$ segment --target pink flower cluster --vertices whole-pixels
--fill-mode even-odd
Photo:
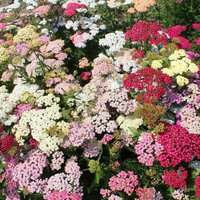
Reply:
[[[152,166],[154,162],[156,156],[157,158],[162,152],[162,145],[155,141],[153,134],[149,133],[142,133],[139,138],[137,144],[135,146],[135,153],[139,156],[137,157],[139,161],[139,162],[146,165],[147,166]]]
[[[61,192],[57,191],[52,192],[50,195],[48,195],[47,199],[50,200],[81,200],[81,196],[77,194],[71,194],[66,191],[59,191]]]
[[[66,191],[70,193],[70,194],[74,194],[73,193],[81,195],[82,193],[82,187],[80,187],[80,178],[82,173],[80,170],[80,168],[77,163],[75,157],[71,157],[71,158],[67,160],[64,170],[64,172],[53,175],[48,179],[45,191],[46,195],[45,194],[45,199],[50,200],[47,198],[49,194],[54,191]]]
[[[126,172],[124,171],[120,171],[116,176],[112,176],[109,181],[108,184],[111,190],[114,191],[123,191],[128,195],[130,196],[134,191],[136,186],[138,185],[138,176],[133,173],[135,172],[131,171]]]
[[[48,14],[51,8],[51,6],[49,5],[44,5],[40,6],[34,9],[33,11],[35,14],[35,16],[38,16],[43,17]]]
[[[91,38],[90,34],[85,32],[79,31],[78,30],[75,34],[70,36],[70,39],[75,46],[79,48],[85,48],[86,46],[86,42],[91,39]]]
[[[64,153],[61,151],[57,151],[53,153],[51,161],[51,165],[50,166],[52,170],[60,170],[61,168],[61,166],[64,162]]]
[[[114,66],[111,60],[112,59],[110,59],[106,57],[102,56],[103,57],[98,57],[94,60],[92,65],[93,67],[92,74],[94,77],[97,76],[101,76],[109,74],[113,72],[114,70]]]
[[[62,145],[64,147],[70,147],[70,146],[74,147],[78,147],[82,145],[85,141],[94,139],[95,135],[94,129],[92,125],[89,123],[84,123],[80,124],[76,122],[72,122],[71,125],[70,131],[68,135],[65,139]]]
[[[174,188],[185,188],[187,185],[186,180],[188,176],[188,171],[183,168],[184,167],[179,167],[178,170],[166,171],[165,171],[163,175],[163,179],[164,183]]]
[[[163,147],[162,153],[157,157],[157,160],[161,162],[160,163],[162,167],[168,167],[172,166],[174,167],[181,163],[182,161],[189,162],[195,157],[200,158],[200,138],[195,134],[188,134],[188,131],[184,128],[178,125],[168,125],[165,129],[164,133],[158,138],[158,143],[160,143]]]
[[[13,170],[13,179],[19,186],[19,188],[27,188],[28,191],[32,193],[37,192],[42,192],[47,180],[45,178],[44,180],[40,178],[43,173],[44,168],[47,166],[48,160],[47,162],[47,157],[45,154],[38,150],[31,152],[27,158],[23,163],[19,163]]]
[[[105,132],[110,133],[114,132],[114,131],[117,127],[117,125],[115,121],[116,120],[111,120],[111,116],[109,112],[100,112],[100,113],[92,117],[91,121],[91,125],[92,124],[94,128],[96,133],[99,134],[101,134]]]
[[[98,110],[103,111],[107,110],[109,106],[113,108],[116,109],[117,112],[127,115],[134,111],[136,104],[134,100],[130,100],[129,96],[128,98],[128,93],[125,89],[121,90],[111,91],[103,93],[103,95],[98,98],[97,105]]]

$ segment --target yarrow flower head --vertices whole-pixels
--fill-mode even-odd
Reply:
[[[188,185],[186,185],[186,180],[188,176],[188,171],[183,168],[184,167],[179,167],[178,170],[166,171],[165,171],[163,175],[163,179],[164,183],[174,188],[184,188]]]
[[[166,45],[167,43],[167,35],[163,33],[162,32],[162,25],[158,24],[159,23],[151,22],[140,21],[136,23],[135,23],[132,28],[125,33],[125,37],[128,41],[129,38],[132,42],[139,41],[143,42],[148,41],[149,44],[154,45],[152,44],[158,45],[163,44],[161,45]]]
[[[126,172],[124,171],[120,171],[116,176],[112,176],[110,179],[108,184],[112,192],[113,191],[122,191],[126,193],[126,194],[130,196],[134,191],[136,186],[138,185],[138,176],[133,173],[135,172],[131,171]]]
[[[189,162],[195,157],[199,158],[200,156],[200,138],[195,134],[189,134],[187,130],[184,128],[180,126],[176,125],[167,125],[164,132],[158,139],[158,143],[162,144],[163,149],[161,154],[157,157],[157,160],[161,162],[160,163],[162,167],[168,167],[172,166],[174,167],[181,163],[182,161]]]
[[[146,165],[147,166],[152,166],[154,162],[155,158],[155,157],[159,156],[162,152],[162,145],[155,141],[155,140],[152,134],[148,133],[142,133],[139,138],[137,143],[134,148],[135,149],[135,153],[139,156],[137,157],[139,161],[139,162]]]
[[[165,93],[165,86],[170,84],[172,80],[168,75],[164,74],[163,73],[152,68],[148,67],[149,68],[146,68],[139,70],[135,73],[130,74],[124,81],[124,87],[128,90],[139,91],[139,93],[136,97],[136,100],[140,102],[147,103],[153,103],[159,100]],[[140,93],[140,91],[143,91],[143,93]]]

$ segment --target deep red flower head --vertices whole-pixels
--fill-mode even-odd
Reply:
[[[142,41],[143,42],[148,41],[150,45],[151,44],[160,45],[160,44],[164,45],[167,44],[167,38],[166,34],[162,33],[162,25],[152,22],[138,21],[140,22],[135,23],[132,28],[125,33],[125,37],[128,41],[129,38],[132,42],[138,41]]]
[[[15,145],[16,142],[13,136],[9,135],[8,135],[4,136],[4,137],[0,139],[0,151],[5,152],[11,148],[11,147]]]
[[[139,93],[136,97],[136,100],[141,103],[153,103],[159,100],[165,93],[165,86],[170,84],[172,80],[172,78],[165,74],[150,67],[146,68],[144,68],[139,70],[135,73],[129,75],[124,81],[124,87],[128,90],[139,91]]]
[[[29,141],[28,141],[31,148],[36,148],[38,145],[39,144],[38,141],[37,141],[31,137],[30,139],[29,137]]]
[[[166,171],[165,171],[163,175],[163,179],[164,183],[174,188],[185,188],[187,185],[186,180],[188,176],[188,172],[183,167],[179,167],[178,170]]]

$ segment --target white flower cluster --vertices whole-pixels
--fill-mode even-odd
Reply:
[[[106,26],[103,24],[98,25],[97,22],[101,17],[100,15],[96,15],[92,17],[83,17],[79,19],[81,20],[71,21],[73,20],[68,20],[65,25],[65,26],[67,29],[71,29],[71,27],[74,31],[78,30],[79,27],[84,30],[89,30],[88,33],[92,36],[92,40],[94,36],[98,34],[100,30],[102,30],[106,29]]]
[[[117,118],[117,122],[120,126],[120,128],[124,130],[128,135],[132,135],[133,131],[134,130],[138,129],[143,123],[143,122],[142,118],[135,118],[131,116],[126,117],[121,115]]]
[[[61,98],[54,96],[56,95],[50,94],[47,95],[39,97],[36,101],[36,105],[38,105],[39,107],[46,106],[44,107],[51,106],[56,103],[59,103],[60,99]]]
[[[56,120],[58,120],[61,118],[60,107],[58,104],[54,103],[53,105],[44,109],[33,109],[29,111],[24,112],[18,123],[13,127],[13,131],[15,134],[16,139],[19,144],[23,145],[25,141],[25,137],[31,134],[33,138],[39,142],[39,147],[42,151],[47,152],[55,151],[58,149],[58,145],[62,142],[62,139],[56,136],[50,136],[48,132],[48,130],[49,130],[56,125]],[[48,102],[47,105],[49,105]]]
[[[25,92],[34,93],[35,93],[38,88],[38,86],[34,85],[25,84],[23,85],[18,85],[13,89],[12,93],[8,93],[8,92],[5,86],[1,86],[0,89],[0,121],[4,123],[7,126],[11,125],[12,123],[17,121],[18,117],[16,115],[12,115],[11,113],[16,106],[18,102],[20,99],[21,95],[25,93]]]
[[[105,51],[109,54],[109,55],[119,51],[123,48],[126,42],[124,33],[121,31],[116,31],[113,33],[109,33],[104,36],[106,37],[99,40],[99,45],[104,46],[110,47]]]

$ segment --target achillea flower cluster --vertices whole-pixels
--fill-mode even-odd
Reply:
[[[125,37],[128,41],[129,38],[132,42],[139,41],[143,42],[148,41],[149,44],[154,45],[152,44],[159,45],[165,45],[168,43],[167,40],[167,35],[163,33],[161,33],[162,31],[162,25],[152,22],[138,21],[140,22],[135,23],[132,28],[125,33]]]
[[[186,194],[184,193],[186,192],[185,189],[177,189],[173,191],[172,196],[175,200],[189,200],[189,196]]]
[[[101,111],[101,110],[104,111],[111,109],[117,109],[115,110],[121,114],[129,115],[128,114],[132,113],[137,105],[136,101],[129,98],[128,96],[128,92],[125,90],[122,89],[120,90],[106,92],[101,96],[98,98],[97,105],[98,110]]]
[[[91,123],[94,128],[96,133],[99,134],[101,134],[105,132],[110,133],[114,132],[117,127],[117,125],[115,121],[116,120],[112,120],[111,117],[110,113],[106,112],[100,112],[100,113],[96,115],[91,118]]]
[[[135,149],[135,153],[139,156],[136,158],[140,161],[139,162],[147,166],[152,166],[154,162],[155,158],[155,157],[159,156],[162,152],[162,145],[155,141],[152,134],[150,133],[142,133],[139,138],[137,143],[134,148]]]
[[[113,63],[111,59],[107,57],[102,55],[102,56],[97,57],[93,62],[92,65],[93,67],[92,74],[95,78],[95,76],[100,76],[107,75],[113,72],[114,71],[114,67]]]
[[[163,200],[163,197],[161,193],[160,192],[156,192],[156,191],[154,187],[148,188],[145,187],[145,188],[138,187],[140,188],[136,189],[136,193],[139,197],[140,198],[134,200]]]
[[[52,170],[60,170],[61,168],[61,166],[64,162],[64,153],[61,151],[57,151],[53,153],[50,166]]]
[[[156,0],[132,0],[133,4],[134,2],[134,9],[135,7],[136,11],[141,12],[145,12],[149,9],[148,8],[156,4]]]
[[[65,191],[59,191],[61,192],[57,191],[53,191],[55,192],[50,193],[46,199],[49,200],[81,200],[81,196],[77,194],[70,194],[69,192]]]
[[[64,141],[62,145],[64,147],[78,147],[82,145],[85,141],[94,139],[95,135],[94,128],[90,123],[84,123],[80,124],[76,122],[74,122],[70,124],[70,129],[68,134],[64,140]]]
[[[195,134],[189,134],[187,130],[184,128],[180,126],[176,125],[168,125],[165,129],[164,133],[158,138],[158,142],[162,145],[163,149],[161,154],[157,157],[157,160],[161,162],[160,163],[162,167],[168,167],[172,166],[174,167],[181,163],[182,161],[189,162],[195,157],[200,158],[200,138]]]
[[[165,171],[163,175],[163,179],[164,183],[174,188],[185,188],[187,185],[186,180],[188,176],[188,171],[182,167],[179,167],[178,170],[166,171]]]
[[[179,48],[183,49],[187,49],[192,47],[192,43],[190,43],[190,41],[184,37],[180,35],[182,34],[181,33],[187,29],[187,27],[185,26],[178,25],[171,27],[167,28],[166,33],[167,31],[167,33],[170,37],[172,39],[176,41],[177,39],[178,41],[179,45],[178,43]]]
[[[28,191],[32,193],[37,192],[43,192],[43,187],[45,186],[46,182],[46,180],[45,179],[41,179],[41,176],[43,173],[44,168],[47,166],[48,160],[47,162],[47,157],[45,154],[38,150],[31,152],[24,162],[22,163],[17,164],[13,171],[13,180],[18,184],[20,189],[27,188]]]
[[[196,191],[195,192],[195,196],[198,198],[200,198],[200,176],[198,176],[195,181],[195,185],[194,183]]]
[[[193,23],[192,26],[192,28],[200,31],[200,24],[198,23]]]
[[[168,75],[164,74],[160,71],[158,71],[152,68],[151,69],[150,67],[139,70],[135,73],[130,74],[124,81],[124,87],[128,90],[138,91],[140,93],[136,96],[136,100],[143,103],[153,103],[158,101],[165,93],[165,87],[163,86],[167,85],[166,86],[170,84],[172,80],[171,79]],[[140,92],[143,91],[143,93]]]
[[[3,137],[0,139],[0,151],[1,151],[5,153],[7,152],[13,147],[17,144],[15,138],[11,135],[7,135]]]
[[[45,197],[49,195],[51,192],[56,191],[66,191],[73,194],[73,193],[81,195],[82,193],[82,187],[80,187],[80,177],[82,173],[80,170],[80,168],[77,163],[76,160],[76,158],[72,157],[71,158],[67,160],[64,170],[64,172],[58,173],[54,175],[53,175],[48,179],[47,184],[45,190]]]
[[[142,117],[142,118],[144,122],[144,124],[146,124],[150,126],[150,127],[154,125],[156,121],[164,115],[166,111],[164,107],[157,105],[146,103],[143,104],[145,105],[139,106],[135,109],[134,116],[138,117]]]
[[[71,17],[77,14],[77,9],[86,8],[86,5],[84,4],[82,4],[74,2],[69,2],[67,5],[66,9],[64,10],[64,14],[69,17]]]
[[[34,9],[33,11],[36,17],[37,16],[43,17],[46,16],[48,14],[51,8],[51,6],[49,5],[44,5],[40,6]]]
[[[122,191],[126,193],[126,194],[130,196],[135,190],[135,188],[138,184],[138,176],[133,173],[135,172],[131,171],[126,172],[124,171],[120,171],[116,176],[112,176],[109,181],[108,184],[111,191]]]

